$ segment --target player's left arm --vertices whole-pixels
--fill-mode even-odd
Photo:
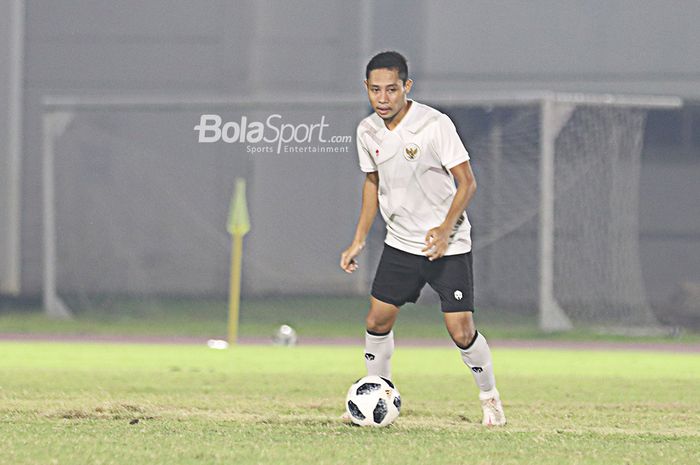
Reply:
[[[450,237],[454,231],[455,225],[466,209],[469,203],[476,191],[476,181],[472,170],[468,160],[451,168],[450,171],[453,175],[457,184],[457,190],[449,209],[445,219],[442,224],[429,230],[425,239],[426,246],[423,250],[427,257],[432,261],[442,257],[446,252],[449,245]]]

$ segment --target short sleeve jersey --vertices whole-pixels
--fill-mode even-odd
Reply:
[[[424,255],[425,237],[429,229],[438,226],[444,221],[456,192],[456,185],[450,169],[468,160],[469,155],[458,135],[454,125],[448,116],[426,105],[413,101],[408,111],[394,130],[387,129],[382,119],[375,113],[362,120],[357,129],[357,145],[360,167],[363,172],[379,172],[379,206],[387,228],[385,243],[398,249],[417,255]],[[470,223],[464,211],[455,228],[445,255],[453,255],[471,251]]]

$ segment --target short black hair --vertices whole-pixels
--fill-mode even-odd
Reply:
[[[370,71],[377,69],[385,68],[398,70],[399,77],[403,82],[405,84],[408,78],[408,68],[406,58],[396,51],[384,51],[374,56],[367,65],[366,70],[366,79],[369,79]]]

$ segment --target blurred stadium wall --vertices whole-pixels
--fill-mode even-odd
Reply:
[[[700,99],[700,3],[690,0],[673,2],[625,0],[505,1],[500,2],[392,0],[388,1],[281,1],[263,0],[176,2],[163,1],[0,0],[0,11],[10,11],[19,3],[25,8],[24,40],[21,223],[21,296],[40,296],[42,279],[41,168],[41,100],[48,95],[102,96],[107,95],[216,95],[261,96],[308,94],[325,96],[352,95],[363,101],[363,65],[374,51],[397,48],[408,55],[417,99],[433,92],[541,89],[550,90],[678,95],[692,102],[681,111],[656,111],[649,114],[642,168],[640,227],[643,273],[651,302],[663,305],[682,281],[700,281],[700,183],[700,112],[691,99]],[[12,16],[0,14],[0,163],[3,197],[7,190],[8,137],[12,92],[7,80],[11,51]],[[348,199],[347,223],[339,225],[338,252],[350,239],[359,199]],[[0,208],[3,239],[0,259],[6,260],[8,249],[7,231],[11,214],[6,200]],[[359,175],[346,183],[360,183]]]

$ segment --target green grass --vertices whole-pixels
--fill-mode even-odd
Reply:
[[[19,343],[0,343],[0,463],[15,464],[281,464],[555,464],[685,464],[700,463],[700,356],[693,354],[634,352],[517,350],[493,349],[498,381],[510,423],[503,429],[486,429],[479,425],[480,412],[473,383],[456,350],[431,348],[397,348],[394,357],[394,377],[405,404],[395,425],[384,429],[366,429],[348,426],[338,420],[347,386],[364,372],[361,347],[302,347],[242,346],[222,352],[197,346]]]
[[[208,338],[220,338],[226,336],[227,306],[226,301],[182,299],[151,301],[92,301],[86,306],[73,305],[77,310],[73,320],[53,320],[46,318],[38,307],[0,310],[0,333],[82,334],[148,336],[194,336]],[[368,303],[366,298],[290,297],[245,300],[241,305],[240,336],[270,336],[278,326],[285,323],[293,326],[301,337],[361,337]],[[629,341],[633,340],[700,343],[700,333],[685,332],[678,337],[632,338],[599,333],[590,329],[580,328],[568,333],[546,334],[537,329],[537,316],[532,312],[506,312],[502,310],[480,309],[476,312],[476,320],[480,329],[492,339],[533,339]],[[407,305],[401,312],[396,327],[397,334],[404,338],[447,338],[439,306]]]

